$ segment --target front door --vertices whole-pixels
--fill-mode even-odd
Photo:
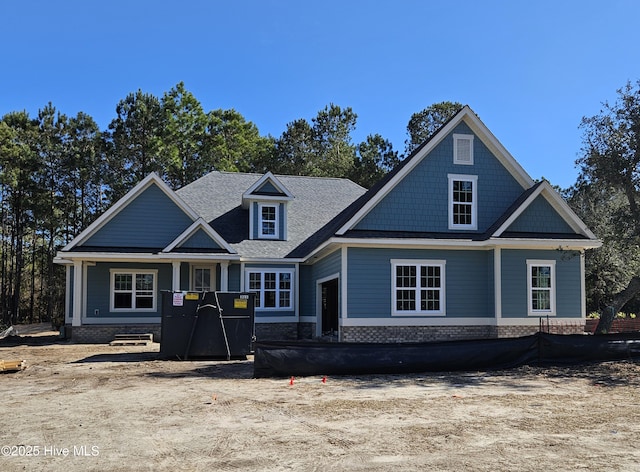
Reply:
[[[338,279],[333,279],[321,284],[321,305],[322,327],[322,335],[338,335]]]

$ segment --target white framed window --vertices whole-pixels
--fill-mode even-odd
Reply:
[[[478,177],[474,175],[467,175],[449,174],[448,177],[448,203],[449,229],[458,229],[473,230],[477,229],[477,189]]]
[[[277,270],[267,269],[263,270],[247,269],[246,274],[246,286],[248,291],[256,293],[255,306],[257,310],[289,310],[293,309],[293,277],[294,271],[290,269],[284,270]]]
[[[260,203],[258,206],[258,227],[259,238],[278,239],[278,206],[273,204],[268,204]]]
[[[474,161],[474,150],[473,145],[474,135],[458,134],[453,134],[453,145],[454,153],[453,160],[454,164],[463,165],[473,165]]]
[[[110,290],[110,310],[114,312],[121,311],[125,311],[152,312],[156,311],[157,287],[157,270],[140,270],[112,269],[110,272],[111,277]]]
[[[555,316],[556,312],[556,304],[555,295],[556,291],[555,270],[555,261],[551,260],[527,260],[527,277],[528,299],[528,314],[531,316]]]
[[[194,291],[208,292],[213,290],[214,284],[213,286],[214,278],[212,268],[209,266],[192,266],[191,279],[191,289]]]
[[[392,272],[392,315],[442,315],[446,314],[445,305],[445,268],[446,262],[441,260],[391,260]]]

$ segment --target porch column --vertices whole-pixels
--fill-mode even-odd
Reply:
[[[224,292],[229,290],[228,289],[228,272],[229,262],[227,261],[221,261],[220,263],[219,261],[220,269],[220,290]]]
[[[501,262],[501,247],[494,247],[494,296],[495,312],[496,324],[500,325],[500,321],[502,317],[502,285]]]
[[[177,292],[175,291],[180,291],[180,269],[181,265],[180,261],[172,261],[172,291]]]
[[[73,303],[72,326],[81,326],[82,324],[83,291],[83,261],[79,260],[74,260],[73,283]]]

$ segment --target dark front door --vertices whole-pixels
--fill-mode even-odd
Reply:
[[[334,279],[321,284],[322,300],[322,335],[337,335],[338,331],[338,279]]]

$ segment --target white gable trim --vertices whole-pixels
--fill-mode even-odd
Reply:
[[[342,235],[358,223],[408,174],[447,136],[463,121],[468,125],[475,134],[490,150],[524,189],[531,187],[534,183],[532,179],[527,173],[477,116],[469,106],[465,106],[422,147],[413,156],[409,157],[410,161],[396,174],[374,195],[365,204],[359,211],[336,232],[337,235]]]
[[[254,200],[269,200],[286,201],[295,199],[293,195],[280,180],[275,177],[272,172],[267,172],[245,191],[242,196],[242,202],[243,208],[247,207],[249,201]],[[270,181],[272,185],[284,195],[273,196],[267,195],[257,195],[253,193],[268,181]]]
[[[168,253],[177,247],[184,243],[200,229],[201,229],[217,244],[231,254],[236,254],[236,252],[222,237],[201,218],[198,218],[193,224],[182,233],[172,242],[168,246],[163,249],[162,253]]]
[[[61,250],[68,251],[87,240],[96,233],[123,209],[131,202],[153,184],[157,185],[178,207],[194,221],[198,218],[198,215],[155,173],[151,173],[140,182],[83,231]]]
[[[569,206],[566,202],[553,188],[547,181],[543,181],[540,185],[500,227],[490,236],[495,238],[499,237],[509,228],[536,199],[541,196],[547,201],[560,216],[575,232],[593,240],[598,239],[588,228],[585,224]]]

